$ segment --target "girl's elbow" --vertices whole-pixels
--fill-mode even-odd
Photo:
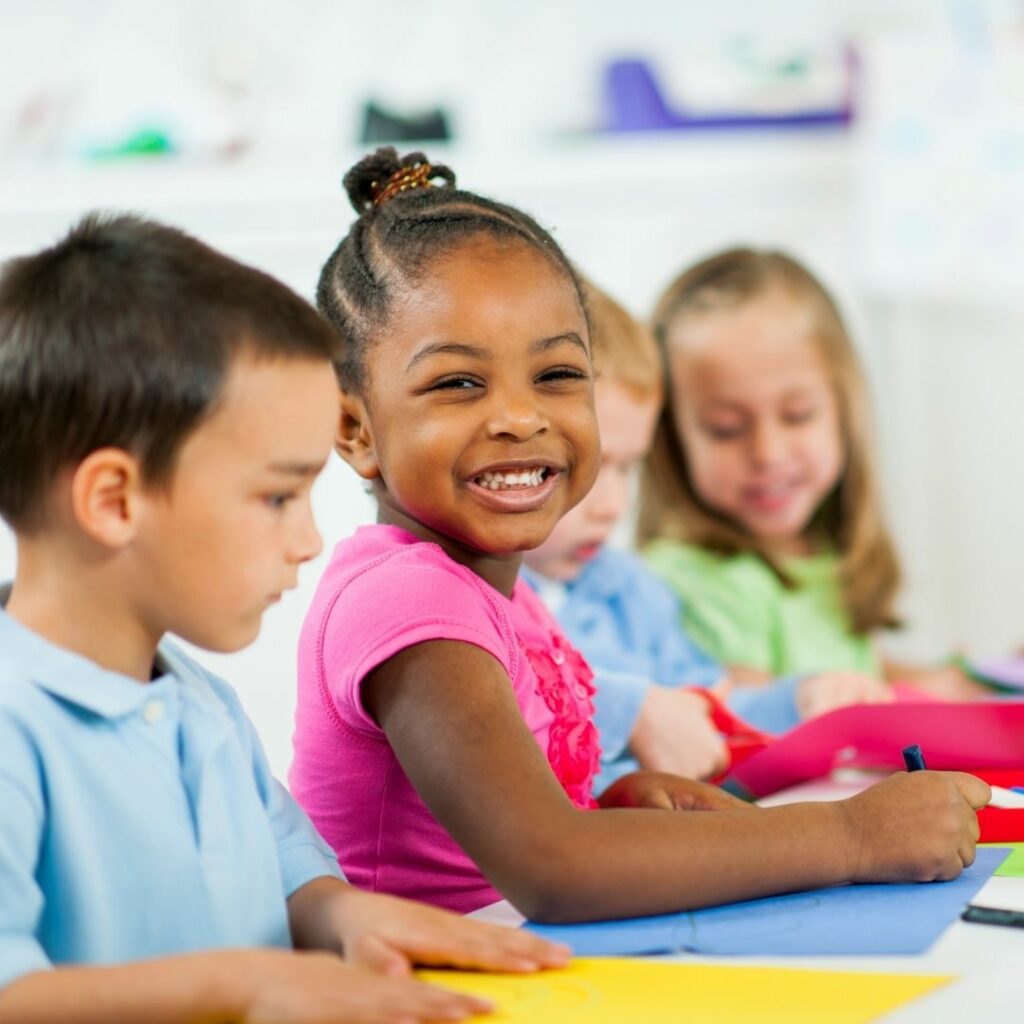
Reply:
[[[579,923],[594,919],[593,908],[589,913],[575,900],[564,895],[550,894],[534,899],[527,910],[520,908],[514,901],[510,901],[528,920],[539,924],[552,925]]]
[[[569,858],[564,859],[549,857],[533,863],[519,861],[514,871],[499,880],[497,887],[511,904],[530,921],[547,924],[568,923],[595,917],[593,907],[588,914],[585,906],[591,902],[584,897],[581,887],[583,869]]]
[[[546,827],[520,831],[514,843],[499,843],[492,850],[496,855],[496,862],[491,860],[491,870],[485,870],[495,886],[512,905],[529,920],[541,923],[563,923],[595,916],[594,911],[586,912],[586,905],[591,902],[585,894],[592,889],[593,860],[580,854],[591,846],[580,832],[581,816],[590,812],[572,810],[571,816],[556,822],[549,820]]]

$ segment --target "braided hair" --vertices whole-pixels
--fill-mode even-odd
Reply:
[[[586,306],[579,277],[564,252],[548,232],[531,217],[515,208],[457,188],[454,172],[445,165],[431,165],[421,151],[400,157],[393,147],[381,147],[351,168],[342,183],[358,216],[321,271],[316,298],[319,310],[341,334],[344,352],[334,365],[341,386],[359,392],[365,386],[365,353],[371,338],[387,324],[395,300],[418,282],[428,262],[470,238],[484,234],[500,240],[520,240],[544,255],[572,283],[585,316]],[[441,179],[445,184],[433,186],[430,179]]]

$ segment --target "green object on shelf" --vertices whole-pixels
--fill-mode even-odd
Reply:
[[[88,155],[90,159],[103,161],[143,156],[147,157],[173,154],[177,149],[168,133],[158,128],[145,127],[138,130],[117,143],[90,148]]]

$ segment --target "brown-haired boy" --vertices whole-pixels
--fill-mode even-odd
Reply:
[[[160,224],[125,216],[85,219],[57,246],[7,264],[0,279],[0,514],[16,533],[18,568],[0,623],[0,1021],[378,1021],[464,1018],[481,1003],[404,978],[411,961],[524,969],[563,962],[565,952],[529,936],[352,889],[342,880],[334,857],[272,775],[234,692],[163,638],[169,631],[210,650],[233,651],[254,639],[265,608],[295,584],[298,567],[321,548],[310,510],[310,489],[332,448],[339,406],[332,366],[338,338],[310,307],[278,282]]]

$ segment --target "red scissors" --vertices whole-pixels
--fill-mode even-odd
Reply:
[[[702,687],[691,687],[691,691],[703,698],[709,706],[709,716],[713,724],[722,736],[725,742],[729,756],[728,764],[722,772],[709,781],[718,783],[725,779],[735,767],[767,747],[775,739],[772,734],[758,730],[730,711],[720,699],[711,691]]]

